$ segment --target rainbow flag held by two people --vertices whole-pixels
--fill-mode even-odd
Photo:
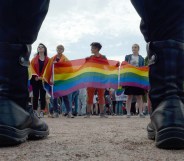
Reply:
[[[45,81],[45,88],[53,94],[53,97],[57,97],[66,95],[71,93],[79,89],[84,88],[90,87],[99,88],[118,88],[118,70],[116,64],[119,62],[111,60],[90,58],[91,59],[81,59],[69,61],[64,62],[60,63],[59,62],[54,64],[52,60],[51,59],[47,66],[43,77]]]
[[[46,68],[43,78],[45,82],[44,85],[47,90],[51,94],[55,97],[63,96],[71,93],[79,89],[84,88],[90,87],[99,88],[111,88],[118,89],[118,85],[125,86],[133,86],[142,88],[148,90],[149,86],[148,73],[148,67],[135,67],[131,65],[126,62],[121,63],[121,67],[117,67],[118,61],[109,60],[103,59],[101,60],[93,58],[88,60],[86,59],[80,59],[58,63],[60,62],[54,64],[52,60],[50,60]]]

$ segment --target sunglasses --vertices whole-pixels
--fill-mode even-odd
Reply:
[[[45,48],[42,46],[38,46],[38,48]]]

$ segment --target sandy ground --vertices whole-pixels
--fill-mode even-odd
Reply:
[[[149,121],[149,117],[145,118],[146,119],[135,116],[129,119],[124,116],[111,116],[107,119],[102,119],[98,117],[93,117],[89,119],[85,119],[82,117],[78,117],[74,119],[70,119],[62,117],[57,119],[47,118],[43,119],[49,124],[50,130],[50,134],[48,138],[44,140],[38,141],[27,141],[27,142],[15,147],[3,148],[0,149],[0,161],[69,161],[76,161],[80,160],[89,161],[184,161],[184,150],[161,150],[156,148],[153,141],[148,140],[146,132],[146,126]]]

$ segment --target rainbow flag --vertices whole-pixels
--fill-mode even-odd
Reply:
[[[112,88],[117,89],[118,87],[118,67],[115,65],[119,62],[116,61],[103,59],[92,58],[88,58],[90,59],[81,59],[63,62],[60,63],[60,62],[53,64],[51,59],[47,66],[43,77],[46,83],[45,84],[45,88],[49,90],[51,94],[51,88],[48,87],[52,85],[53,85],[53,97],[57,97],[66,95],[71,93],[79,89],[84,88],[90,87],[99,88]],[[53,80],[52,77],[52,72],[53,74]]]
[[[149,88],[149,84],[148,73],[149,69],[148,66],[140,67],[135,67],[131,65],[126,62],[124,62],[121,64],[120,71],[120,85],[125,86],[130,86],[144,88],[142,89],[148,90]]]
[[[30,81],[32,76],[31,73],[30,67],[28,67],[28,89],[30,93],[32,90],[31,82]]]

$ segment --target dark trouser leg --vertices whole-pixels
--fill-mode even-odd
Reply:
[[[54,98],[53,101],[53,111],[57,113],[58,113],[58,98]]]
[[[30,1],[20,0],[19,1],[15,0],[0,1],[0,42],[6,42],[16,44],[31,44],[36,40],[39,30],[44,19],[47,13],[48,9],[49,1],[51,0],[34,0]]]
[[[38,106],[39,92],[39,86],[38,82],[34,81],[32,85],[33,93],[33,109],[36,110],[37,110]]]
[[[75,107],[74,110],[73,114],[76,115],[78,114],[79,108],[78,110],[79,106],[78,108],[79,104],[79,92],[77,92],[79,91],[75,92],[74,97],[72,95],[72,102],[73,102]]]
[[[39,85],[40,87],[40,96],[41,106],[41,110],[45,110],[46,102],[46,91],[44,90],[42,82],[40,81]]]
[[[113,101],[113,113],[115,113],[116,109],[116,101]]]
[[[156,0],[132,0],[132,2],[142,19],[141,24],[141,30],[147,42],[150,42],[148,46],[148,52],[150,71],[149,75],[150,83],[151,88],[149,93],[152,106],[151,122],[148,126],[148,137],[151,139],[155,139],[156,145],[160,148],[173,148],[175,149],[184,148],[184,108],[183,101],[184,103],[183,83],[183,79],[184,73],[183,73],[184,49],[184,1],[182,0],[171,1],[163,0],[158,1]]]
[[[67,95],[62,97],[67,111],[67,113],[71,113],[71,102],[70,97],[71,96]]]
[[[175,149],[184,147],[184,119],[183,90],[183,76],[180,76],[184,73],[181,69],[181,64],[183,64],[184,58],[184,44],[173,40],[163,41],[155,42],[151,43],[149,47],[149,56],[150,60],[153,60],[153,64],[150,64],[150,83],[151,87],[150,92],[150,98],[152,103],[152,107],[151,122],[148,126],[148,138],[156,140],[156,145],[161,148],[175,148]]]
[[[183,13],[184,7],[184,1],[182,0],[169,1],[168,3],[168,0],[131,0],[131,1],[138,13],[141,17],[142,18],[140,28],[143,35],[146,41],[146,42],[155,41],[161,41],[171,39],[181,42],[184,42],[184,23],[183,25],[184,17],[184,11]]]

